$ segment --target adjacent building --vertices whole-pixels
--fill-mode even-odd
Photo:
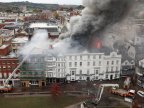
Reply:
[[[12,39],[11,46],[12,52],[16,53],[17,55],[18,50],[24,46],[28,41],[28,37],[19,37]]]
[[[1,58],[0,59],[0,84],[3,84],[4,80],[8,78],[17,66],[18,66],[19,62],[18,58],[12,57],[3,57]],[[19,72],[20,72],[18,69],[17,71],[14,75],[12,79],[11,78],[10,83],[13,83],[14,86],[14,81],[16,81],[19,76]]]
[[[21,70],[20,77],[22,86],[27,87],[33,86],[37,86],[42,87],[40,86],[45,86],[46,82],[45,84],[45,64],[44,57],[43,55],[39,55],[35,54],[35,55],[30,56],[32,55],[30,55],[27,60],[23,63],[20,69]]]
[[[33,23],[29,26],[28,33],[30,38],[31,38],[33,34],[36,30],[43,29],[47,31],[48,33],[48,38],[53,39],[54,39],[58,38],[61,32],[61,31],[58,25],[54,24],[44,23]]]
[[[22,85],[28,87],[31,85],[44,86],[47,84],[56,82],[61,83],[63,83],[67,81],[81,81],[81,80],[85,81],[104,80],[109,80],[116,79],[120,78],[121,68],[121,55],[117,54],[116,52],[112,52],[108,55],[106,55],[103,53],[90,53],[86,52],[84,53],[68,54],[63,56],[43,55],[31,55],[27,61],[21,66],[21,77]]]
[[[1,46],[0,47],[0,56],[6,56],[10,53],[11,49],[10,45],[4,44]]]
[[[66,77],[65,74],[66,72],[65,59],[63,56],[59,57],[47,56],[45,59],[45,64],[46,62],[45,66],[46,66],[45,70],[47,82],[47,84],[50,83],[57,82],[61,82],[61,83],[66,81]]]
[[[121,62],[121,55],[119,55],[115,52],[113,52],[109,54],[111,55],[106,55],[103,53],[93,53],[75,54],[67,55],[65,61],[66,59],[66,77],[68,81],[88,80],[92,81],[97,80],[109,80],[116,79],[120,78]]]

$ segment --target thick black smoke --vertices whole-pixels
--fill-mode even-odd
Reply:
[[[133,1],[134,0],[83,0],[83,5],[84,3],[85,8],[82,13],[82,15],[83,16],[75,18],[72,22],[71,20],[71,24],[69,32],[65,35],[69,35],[73,41],[77,42],[79,44],[85,48],[88,48],[91,43],[94,36],[102,38],[104,38],[105,37],[101,37],[101,34],[108,26],[120,21],[121,20],[127,15],[127,13],[132,5]],[[76,46],[74,45],[72,44],[72,46]]]

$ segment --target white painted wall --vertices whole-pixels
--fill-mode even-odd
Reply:
[[[115,52],[113,52],[109,55],[104,55],[104,53],[89,53],[75,54],[71,54],[55,58],[56,57],[47,57],[45,58],[46,64],[46,71],[45,71],[47,79],[48,78],[65,78],[70,81],[85,80],[86,80],[89,78],[91,80],[98,80],[103,79],[101,80],[110,79],[112,75],[112,79],[116,79],[120,77],[121,59],[121,55],[119,55]]]

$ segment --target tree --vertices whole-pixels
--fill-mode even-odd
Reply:
[[[60,94],[60,86],[56,83],[55,83],[51,85],[51,93],[53,98],[56,99]]]
[[[43,11],[40,9],[33,9],[33,12],[36,13],[41,13]]]
[[[11,13],[13,11],[9,8],[7,9],[6,10],[7,13]]]

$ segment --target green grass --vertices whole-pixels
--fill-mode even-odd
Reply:
[[[59,96],[61,97],[56,97],[58,98],[54,99],[51,97],[23,97],[3,98],[1,96],[0,101],[0,108],[63,108],[69,105],[74,104],[81,101],[82,100],[75,97],[65,96]]]

